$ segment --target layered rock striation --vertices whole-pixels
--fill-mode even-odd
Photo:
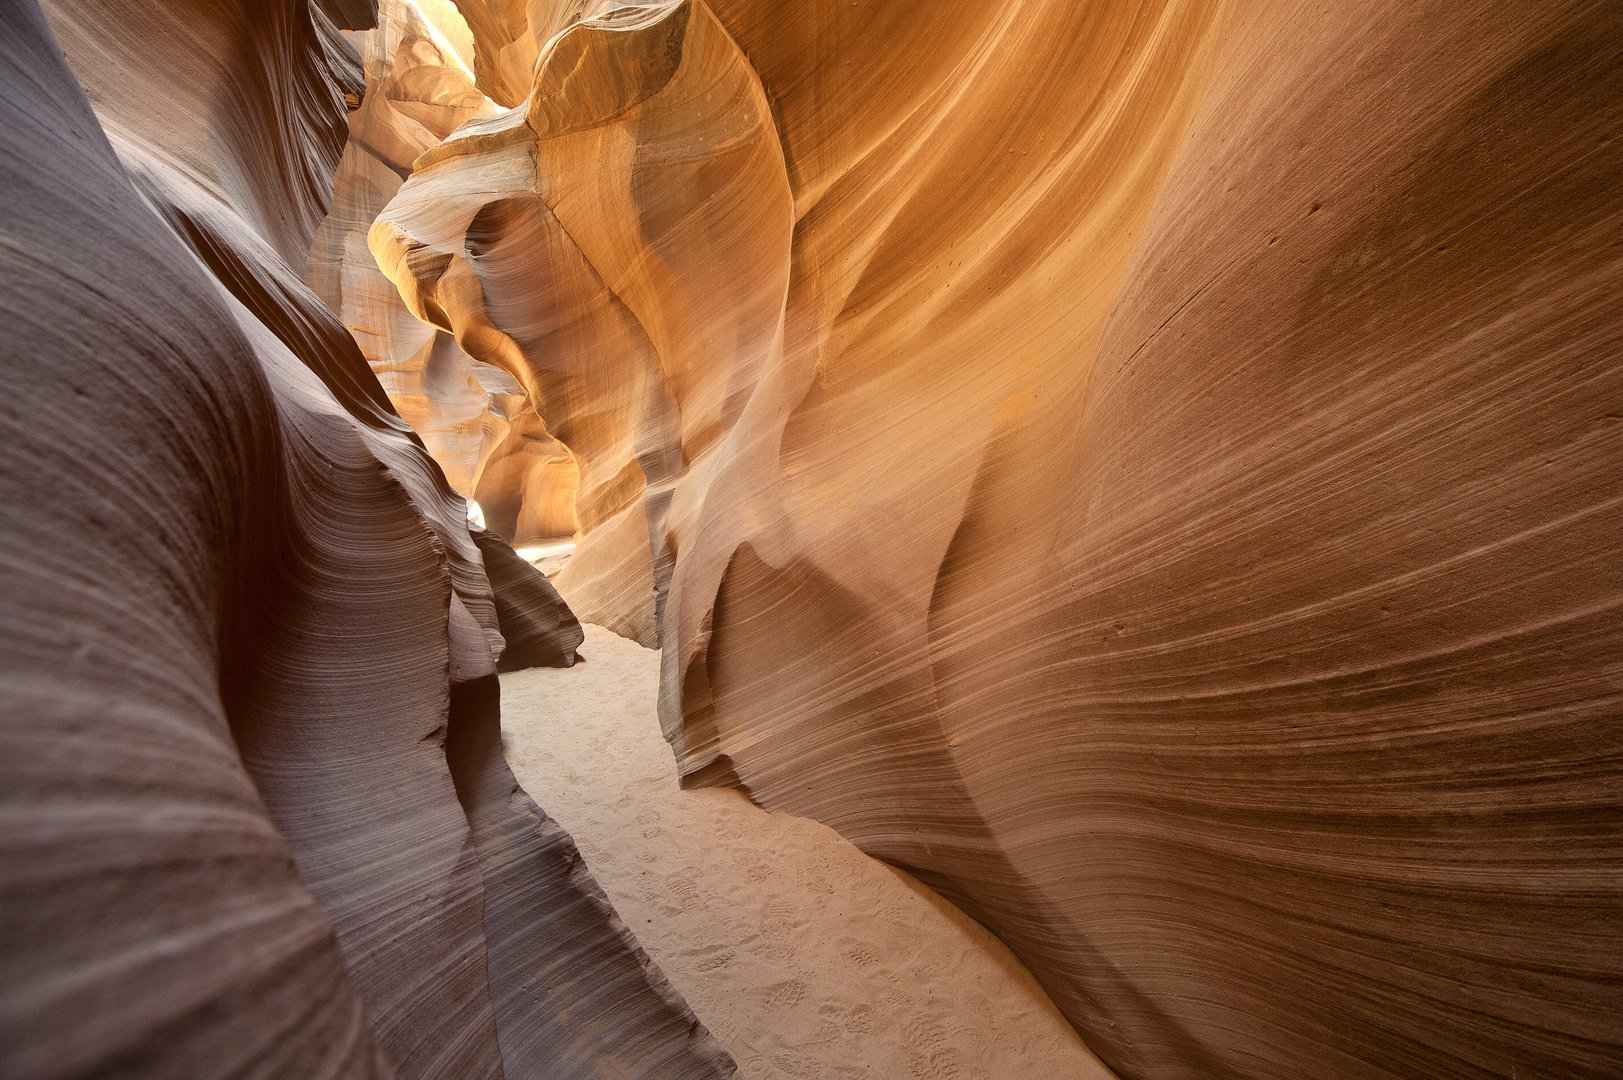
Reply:
[[[425,155],[370,232],[371,250],[414,314],[512,377],[579,466],[579,548],[557,585],[580,614],[664,650],[663,718],[687,784],[735,784],[767,808],[815,817],[948,894],[1011,944],[1105,1061],[1126,1077],[1606,1076],[1623,1061],[1618,692],[1623,263],[1619,258],[1623,26],[1611,5],[1253,3],[1033,0],[1002,5],[687,1],[632,6],[466,2],[482,88],[513,111],[473,120]],[[521,102],[512,55],[538,58]]]
[[[343,319],[392,404],[423,441],[456,492],[481,504],[486,521],[511,543],[524,544],[575,533],[574,494],[578,477],[573,458],[546,430],[520,384],[500,368],[471,359],[449,335],[414,318],[367,250],[367,233],[375,218],[397,191],[416,160],[467,119],[492,113],[496,105],[473,86],[472,76],[446,34],[415,5],[399,0],[382,0],[377,29],[352,35],[362,60],[366,88],[358,106],[349,111],[350,136],[338,165],[332,209],[318,229],[302,275],[313,291]]]
[[[793,204],[770,106],[752,69],[715,16],[702,6],[670,3],[604,10],[551,40],[537,68],[536,91],[524,107],[467,125],[418,161],[417,170],[371,231],[372,251],[416,315],[454,333],[465,351],[519,378],[548,430],[568,447],[580,469],[574,507],[582,541],[557,583],[578,613],[652,646],[659,644],[659,614],[670,583],[678,531],[666,517],[683,512],[681,493],[703,490],[684,480],[719,448],[780,345],[780,319],[788,277]]]
[[[361,65],[338,28],[368,26],[372,13],[334,2],[104,4],[55,0],[44,17],[31,2],[0,8],[0,73],[11,109],[0,131],[0,273],[9,385],[0,455],[7,557],[0,566],[1,799],[3,806],[0,1074],[32,1077],[228,1075],[279,1077],[732,1076],[732,1065],[617,920],[564,834],[517,788],[500,757],[496,665],[516,644],[529,662],[572,663],[581,629],[544,580],[492,537],[469,535],[463,501],[392,406],[346,328],[299,278],[346,139],[346,104],[365,97]]]

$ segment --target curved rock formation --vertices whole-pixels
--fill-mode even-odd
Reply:
[[[485,568],[493,588],[500,631],[506,643],[496,670],[504,672],[536,667],[570,667],[578,659],[576,651],[585,636],[580,623],[540,571],[516,553],[500,537],[487,530],[473,530],[473,536],[483,556]]]
[[[499,368],[470,359],[450,336],[413,318],[368,251],[365,237],[375,217],[395,194],[417,157],[446,138],[462,121],[494,111],[494,104],[478,91],[444,33],[427,22],[418,7],[399,0],[383,0],[377,29],[353,36],[362,57],[366,85],[363,99],[349,114],[350,137],[338,166],[332,211],[318,229],[302,276],[315,293],[345,322],[389,398],[444,471],[451,487],[466,498],[480,500],[488,523],[512,543],[524,544],[574,533],[575,465],[567,450],[549,436],[519,384]]]
[[[510,108],[523,103],[529,94],[536,64],[542,46],[558,33],[580,18],[585,9],[601,10],[606,6],[599,0],[452,0],[464,18],[474,40],[475,64],[479,87],[500,105]]]
[[[653,646],[674,556],[665,521],[680,479],[719,446],[777,348],[793,223],[790,191],[769,105],[745,59],[708,9],[683,2],[619,9],[576,23],[551,42],[536,71],[537,91],[525,109],[469,124],[419,160],[417,172],[371,231],[372,249],[416,315],[454,333],[465,351],[519,378],[549,431],[567,446],[581,469],[574,507],[583,540],[557,582],[580,615]]]
[[[766,807],[816,817],[951,896],[1013,946],[1104,1059],[1126,1077],[1608,1076],[1623,1063],[1623,901],[1619,807],[1620,400],[1623,30],[1616,7],[1574,0],[1550,5],[1026,0],[1003,5],[819,4],[689,0],[622,8],[530,5],[538,64],[524,108],[471,123],[424,157],[370,234],[372,250],[413,311],[522,383],[546,426],[580,462],[580,549],[557,583],[582,616],[665,649],[664,719],[688,784],[736,783]],[[484,3],[499,33],[469,15],[484,58],[515,50],[515,4]],[[492,97],[514,104],[511,67],[487,58],[479,73]]]
[[[209,1075],[459,1077],[536,1076],[731,1076],[731,1064],[646,959],[581,869],[567,837],[520,793],[491,747],[499,621],[520,627],[533,655],[569,660],[580,631],[533,574],[529,623],[501,615],[461,501],[389,403],[346,329],[298,278],[344,139],[344,99],[362,97],[361,68],[334,23],[366,16],[331,4],[55,0],[46,21],[29,2],[0,8],[0,75],[11,109],[0,131],[0,282],[10,369],[1,453],[7,556],[0,566],[4,839],[0,1073],[36,1077]]]

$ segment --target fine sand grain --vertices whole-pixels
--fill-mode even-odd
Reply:
[[[995,937],[910,876],[866,856],[829,828],[805,819],[765,812],[731,790],[680,791],[671,750],[660,735],[655,709],[659,655],[596,626],[586,626],[585,663],[569,669],[534,669],[503,675],[503,730],[508,759],[524,788],[573,836],[593,873],[645,947],[750,1079],[825,1078],[832,1080],[1107,1080],[1113,1075],[1091,1054],[1022,965]]]

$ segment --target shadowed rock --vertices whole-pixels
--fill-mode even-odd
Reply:
[[[4,833],[0,1071],[8,1075],[502,1077],[506,1046],[531,1047],[509,1076],[551,1075],[552,1055],[640,1076],[727,1076],[725,1059],[656,974],[636,980],[606,974],[645,966],[634,941],[605,907],[586,904],[585,870],[522,882],[486,865],[486,803],[460,801],[444,742],[496,717],[453,701],[453,686],[490,679],[504,644],[483,557],[465,525],[465,505],[389,403],[347,331],[297,276],[344,140],[344,96],[361,94],[360,70],[325,7],[294,3],[60,3],[48,9],[56,38],[31,3],[0,10],[0,78],[14,111],[0,130],[0,283],[11,379],[0,452],[7,557],[0,568]],[[595,992],[589,1001],[554,992],[551,1014],[575,1011],[567,1048],[538,1030],[555,1021],[511,1002],[527,971],[565,972]],[[568,840],[530,807],[502,827],[502,855],[562,851]],[[567,623],[555,604],[532,615],[543,626]]]
[[[506,645],[496,669],[503,672],[538,666],[569,667],[578,659],[576,650],[585,638],[579,622],[543,574],[509,547],[505,541],[487,530],[473,530],[473,536],[483,554],[487,573],[495,593],[497,614]]]

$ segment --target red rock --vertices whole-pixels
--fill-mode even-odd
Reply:
[[[1623,1061],[1618,828],[1619,393],[1623,23],[1600,4],[1071,3],[794,5],[695,0],[622,9],[593,4],[562,34],[543,22],[533,91],[522,112],[470,124],[424,158],[371,232],[372,249],[413,310],[522,382],[547,426],[581,462],[580,547],[557,585],[582,615],[665,650],[664,722],[688,784],[736,784],[766,808],[815,817],[951,896],[1015,948],[1106,1062],[1128,1077],[1605,1076]]]

